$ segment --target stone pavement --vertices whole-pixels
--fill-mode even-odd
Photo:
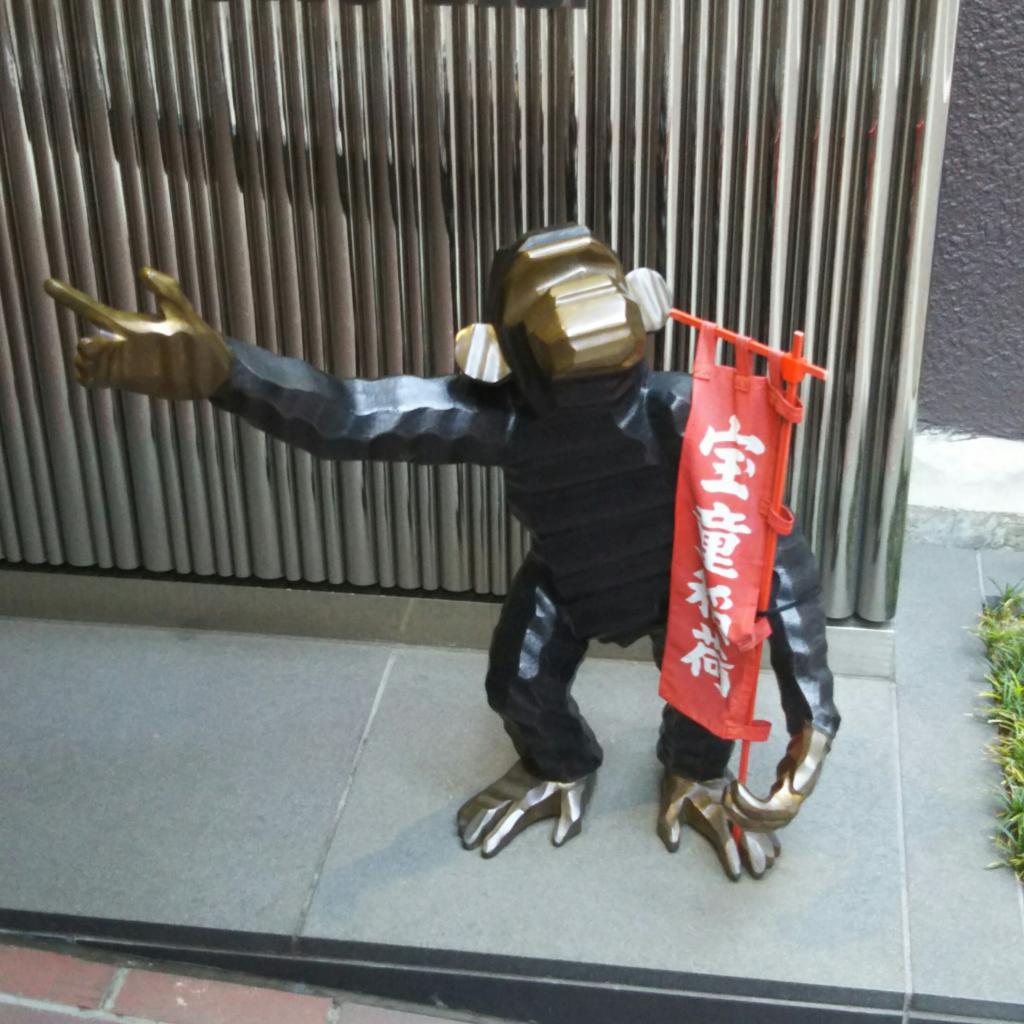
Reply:
[[[443,1018],[353,1000],[348,994],[312,992],[304,985],[280,985],[273,987],[257,978],[229,978],[210,971],[189,971],[181,965],[146,965],[94,955],[88,959],[55,950],[0,944],[0,1024],[68,1024],[83,1021],[117,1024],[432,1024],[438,1024]],[[464,1016],[443,1020],[470,1020]]]
[[[897,630],[897,680],[842,677],[836,687],[844,724],[815,797],[783,836],[783,857],[764,881],[727,882],[706,843],[690,834],[676,856],[667,855],[654,834],[658,773],[653,751],[658,715],[656,672],[646,663],[592,659],[582,669],[576,694],[605,746],[606,760],[582,836],[556,851],[539,825],[491,862],[461,850],[454,836],[453,815],[461,800],[509,766],[511,748],[483,699],[483,653],[283,637],[16,619],[1,620],[0,777],[4,780],[0,846],[0,930],[66,938],[166,959],[185,959],[403,1001],[541,1022],[702,1021],[1018,1021],[1024,1019],[1024,900],[1010,871],[987,869],[997,855],[990,841],[998,775],[984,752],[991,732],[975,713],[985,671],[979,643],[970,634],[984,593],[1024,577],[1024,554],[918,546],[908,550]],[[779,731],[756,754],[752,777],[766,782],[785,743]],[[777,700],[766,680],[763,713],[778,720]]]

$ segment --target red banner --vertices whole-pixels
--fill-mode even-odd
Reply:
[[[663,700],[726,739],[765,740],[771,725],[753,718],[762,642],[770,630],[766,619],[757,617],[766,560],[774,556],[774,533],[787,532],[791,523],[772,511],[780,444],[790,433],[782,425],[794,416],[780,416],[782,393],[767,377],[751,375],[751,352],[747,344],[736,344],[736,367],[715,365],[717,334],[713,324],[701,325],[694,364],[692,400],[682,448],[677,489],[669,619],[660,686]]]

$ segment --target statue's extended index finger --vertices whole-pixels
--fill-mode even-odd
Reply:
[[[48,278],[44,283],[44,290],[57,302],[74,312],[85,320],[97,326],[116,333],[121,333],[122,327],[119,322],[118,312],[70,285],[56,278]]]

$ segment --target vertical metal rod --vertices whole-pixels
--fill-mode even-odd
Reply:
[[[907,250],[894,255],[906,264],[906,279],[899,299],[901,327],[894,341],[894,350],[885,364],[894,372],[885,418],[878,423],[872,461],[867,475],[871,483],[870,510],[864,528],[857,611],[863,618],[881,623],[895,615],[906,503],[916,415],[917,391],[925,329],[943,151],[949,106],[959,0],[941,0],[934,4],[922,4],[923,24],[918,27],[922,55],[914,81],[918,90],[910,107],[908,146],[911,154],[901,184],[908,192],[910,211],[904,237],[910,241]]]
[[[325,463],[279,445],[204,403],[179,406],[69,386],[67,370],[79,327],[38,292],[42,277],[55,273],[118,304],[146,308],[134,275],[138,262],[154,262],[177,274],[209,320],[237,337],[305,358],[340,376],[451,372],[454,330],[477,315],[491,251],[528,227],[565,219],[583,220],[632,264],[663,268],[676,300],[778,345],[794,326],[806,328],[808,351],[833,371],[834,383],[809,395],[807,425],[794,448],[792,494],[823,563],[829,614],[885,618],[893,609],[957,7],[957,0],[825,0],[812,6],[795,0],[606,0],[555,10],[391,0],[271,6],[252,0],[200,5],[0,0],[0,222],[0,270],[3,466],[15,527],[5,526],[2,557],[50,562],[502,593],[529,540],[509,517],[498,471]],[[689,368],[690,329],[672,324],[650,349],[659,369]]]

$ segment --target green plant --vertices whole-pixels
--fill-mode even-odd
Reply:
[[[988,702],[987,715],[999,732],[991,748],[1002,769],[1004,786],[996,841],[1003,851],[1010,866],[1024,879],[1024,586],[1010,586],[981,614],[979,634],[985,645],[991,668],[987,678],[990,687],[983,695]]]

